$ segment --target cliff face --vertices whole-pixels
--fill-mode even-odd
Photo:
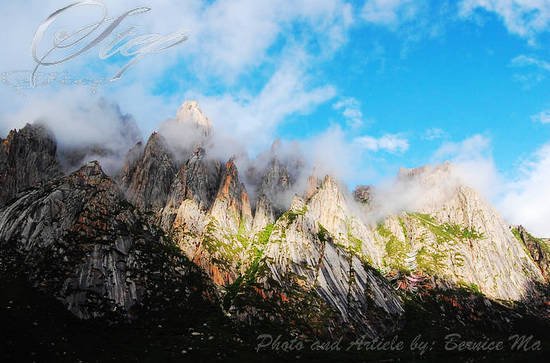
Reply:
[[[321,299],[336,312],[337,320],[332,322],[335,328],[343,324],[357,332],[365,333],[372,337],[382,334],[388,334],[397,328],[399,319],[404,310],[400,299],[386,280],[381,276],[357,253],[347,246],[340,243],[319,221],[317,208],[318,204],[314,202],[306,204],[298,196],[293,202],[290,210],[284,214],[275,224],[265,250],[266,261],[274,279],[283,287],[296,284],[306,291],[310,291]],[[385,319],[378,319],[382,315]]]
[[[19,192],[34,185],[47,181],[62,174],[61,168],[56,158],[56,154],[57,146],[53,135],[43,126],[27,124],[25,127],[18,131],[12,130],[9,134],[6,139],[0,139],[0,186],[0,207],[7,203]]]
[[[533,237],[523,226],[518,226],[516,227],[511,227],[511,231],[518,240],[524,244],[533,260],[538,267],[546,282],[550,282],[550,241],[547,239]]]
[[[10,249],[15,260],[22,262],[33,283],[62,300],[73,313],[82,318],[99,316],[111,311],[128,312],[132,306],[159,293],[159,286],[169,281],[178,281],[182,289],[188,288],[183,281],[190,275],[198,273],[186,259],[173,257],[162,232],[128,204],[114,182],[106,176],[96,162],[90,162],[73,174],[28,191],[0,213],[0,243],[4,252]]]
[[[267,169],[264,173],[257,191],[257,199],[253,224],[253,228],[254,232],[258,232],[267,225],[273,223],[282,215],[285,210],[283,205],[285,200],[290,197],[290,191],[292,187],[292,180],[290,175],[286,166],[280,163],[278,158],[274,156],[268,165]]]
[[[175,162],[172,154],[169,150],[163,137],[154,132],[150,137],[143,151],[139,154],[139,145],[134,148],[127,157],[126,163],[122,172],[121,179],[122,186],[126,191],[128,200],[142,210],[154,210],[156,211],[165,205],[173,179],[177,171]]]
[[[166,205],[163,210],[161,224],[166,230],[170,230],[174,225],[175,219],[178,219],[176,226],[188,231],[193,230],[196,234],[202,230],[193,224],[193,217],[187,221],[187,217],[191,217],[192,213],[185,208],[191,205],[196,206],[197,212],[204,214],[209,210],[214,202],[220,184],[222,169],[222,164],[215,161],[207,160],[205,156],[205,150],[201,148],[197,148],[192,157],[181,166],[171,185]]]
[[[418,271],[478,290],[492,298],[510,300],[520,300],[531,292],[534,283],[542,281],[541,273],[522,244],[518,242],[494,207],[473,189],[453,182],[452,165],[445,164],[435,168],[426,167],[405,172],[400,176],[418,184],[428,191],[421,198],[414,211],[387,218],[377,229],[378,238],[386,245],[382,263],[385,267],[413,272]]]

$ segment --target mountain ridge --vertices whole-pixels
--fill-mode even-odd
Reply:
[[[305,183],[296,181],[295,167],[278,158],[276,142],[262,167],[239,170],[235,156],[225,160],[210,158],[207,139],[216,131],[195,102],[186,102],[177,113],[176,121],[183,119],[200,132],[200,141],[176,148],[161,132],[152,134],[144,146],[141,142],[129,151],[121,171],[112,177],[106,176],[98,162],[90,162],[68,175],[61,170],[54,140],[44,129],[29,125],[2,141],[0,172],[9,187],[0,207],[0,246],[18,258],[29,272],[29,281],[61,301],[74,314],[82,319],[98,318],[116,311],[125,319],[132,319],[134,306],[142,306],[157,292],[164,299],[186,301],[184,296],[159,293],[158,280],[190,294],[198,288],[187,281],[190,274],[206,295],[209,304],[214,304],[235,322],[253,325],[275,320],[282,326],[295,327],[298,334],[334,337],[339,333],[364,334],[371,338],[399,333],[408,325],[412,307],[424,295],[430,302],[445,298],[454,299],[455,308],[468,307],[476,296],[486,300],[486,314],[526,304],[528,313],[549,320],[548,296],[545,292],[549,277],[550,248],[547,240],[534,238],[522,227],[509,227],[495,208],[476,191],[459,182],[450,163],[400,171],[395,181],[402,187],[421,193],[413,205],[389,214],[377,214],[379,205],[388,202],[376,187],[359,187],[352,193],[333,176],[311,174]],[[14,157],[12,144],[25,151]],[[477,324],[473,318],[466,326]]]

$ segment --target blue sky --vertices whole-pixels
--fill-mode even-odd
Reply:
[[[89,115],[81,115],[77,106],[62,114],[54,112],[72,103],[82,105],[102,96],[119,104],[123,112],[132,114],[145,135],[156,129],[159,123],[172,116],[185,99],[197,99],[219,132],[244,142],[251,156],[268,147],[275,137],[297,141],[312,152],[349,185],[376,183],[395,175],[400,167],[408,168],[449,160],[475,168],[467,181],[485,193],[510,221],[526,220],[535,231],[550,234],[546,224],[550,211],[540,200],[550,196],[550,188],[545,186],[550,167],[550,47],[550,0],[474,0],[452,1],[409,0],[346,0],[200,1],[108,1],[103,1],[111,16],[139,6],[150,6],[152,11],[124,20],[119,31],[131,25],[140,25],[138,33],[168,34],[182,28],[189,31],[189,40],[160,54],[150,54],[131,67],[119,81],[100,86],[94,94],[55,83],[36,89],[16,91],[11,87],[1,87],[0,129],[2,133],[32,118],[40,116],[94,124]],[[67,4],[65,0],[32,1],[29,6],[36,10],[29,14],[18,2],[2,2],[0,9],[6,29],[0,37],[5,49],[0,71],[33,68],[29,47],[37,27],[51,12]],[[67,71],[76,79],[110,77],[129,60],[121,55],[104,60],[98,58],[98,46],[80,57],[42,71]],[[83,6],[64,22],[70,27],[85,24],[96,18],[97,6]],[[108,135],[109,124],[96,123],[99,135]],[[50,107],[36,106],[46,98]],[[538,216],[526,217],[533,208]]]

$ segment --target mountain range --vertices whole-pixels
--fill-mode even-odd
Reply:
[[[100,160],[90,160],[90,155],[108,157],[112,151],[99,145],[64,151],[56,142],[55,134],[45,125],[34,122],[0,140],[0,266],[4,325],[9,326],[2,337],[5,360],[69,361],[140,360],[285,360],[383,360],[438,359],[444,355],[462,361],[466,359],[544,359],[544,350],[524,348],[539,340],[548,344],[550,321],[550,240],[532,236],[523,226],[510,226],[481,194],[462,182],[452,163],[400,170],[390,191],[371,186],[359,186],[351,193],[336,175],[321,175],[300,156],[283,152],[278,140],[254,162],[242,162],[242,154],[223,159],[213,149],[215,128],[195,101],[188,101],[144,143],[139,142],[129,150],[120,169],[106,174]],[[327,352],[257,349],[261,333],[291,339],[352,342],[359,337],[372,340],[399,337],[409,343],[419,336],[433,343],[429,351],[402,350],[397,352],[340,350]],[[497,352],[445,349],[445,338],[453,332],[469,341],[504,340],[515,334],[533,337],[529,344]],[[406,207],[393,209],[396,200]]]

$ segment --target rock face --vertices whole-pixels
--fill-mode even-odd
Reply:
[[[233,160],[229,160],[226,164],[222,174],[221,181],[215,201],[209,214],[216,219],[222,229],[236,233],[242,225],[246,231],[249,231],[252,223],[252,212],[247,192],[245,186],[240,182],[237,168]]]
[[[550,244],[548,239],[543,239],[534,237],[530,234],[527,231],[523,226],[518,226],[516,227],[512,227],[512,232],[526,247],[535,263],[536,263],[546,281],[550,283]]]
[[[181,166],[170,188],[170,192],[167,203],[162,213],[162,225],[166,230],[170,230],[174,223],[175,218],[178,218],[178,226],[182,228],[187,216],[192,216],[186,210],[179,211],[180,207],[185,200],[189,201],[186,205],[193,201],[199,212],[206,213],[212,205],[215,199],[220,184],[222,169],[221,163],[205,159],[205,150],[201,148],[197,148],[193,156]],[[199,229],[189,226],[198,233]]]
[[[289,280],[322,299],[336,312],[337,320],[332,322],[335,328],[343,325],[355,331],[374,337],[380,334],[388,334],[397,328],[400,316],[403,312],[402,302],[387,281],[374,270],[353,251],[337,243],[330,232],[320,223],[315,211],[309,210],[318,207],[315,202],[306,205],[301,199],[295,198],[289,211],[280,218],[275,225],[265,252],[269,267],[275,280],[283,286],[289,286]]]
[[[159,285],[167,281],[179,281],[181,289],[187,288],[184,282],[188,274],[197,273],[186,259],[178,261],[171,253],[161,231],[132,208],[125,200],[115,183],[105,175],[96,162],[91,162],[73,174],[28,191],[0,213],[0,243],[3,250],[12,249],[29,271],[31,281],[61,299],[74,314],[82,318],[92,317],[119,310],[126,314],[133,305],[159,292]]]
[[[454,181],[452,165],[444,164],[435,168],[427,167],[402,172],[400,177],[421,186],[428,192],[422,194],[415,212],[391,217],[377,227],[378,238],[383,244],[385,251],[382,264],[387,268],[409,271],[420,271],[429,275],[434,275],[459,285],[468,286],[483,293],[491,298],[509,300],[519,300],[527,296],[536,282],[542,281],[542,274],[522,244],[518,242],[494,207],[474,190]]]
[[[0,139],[0,190],[0,207],[7,203],[19,192],[34,185],[47,181],[62,174],[61,168],[56,158],[56,152],[57,146],[54,138],[45,127],[38,125],[32,125],[28,124],[19,131],[13,130],[9,133],[6,139]]]
[[[123,187],[126,191],[128,200],[143,210],[152,210],[156,211],[165,206],[172,182],[177,171],[174,159],[165,142],[164,138],[157,133],[153,133],[150,137],[142,153],[138,156],[139,145],[134,148],[127,157],[127,161],[121,176],[121,182]]]
[[[284,213],[285,209],[284,205],[290,196],[290,192],[292,185],[292,180],[287,168],[279,162],[279,159],[275,156],[269,164],[267,169],[262,177],[261,182],[257,191],[257,199],[253,224],[253,229],[256,233],[269,224],[273,223]]]

